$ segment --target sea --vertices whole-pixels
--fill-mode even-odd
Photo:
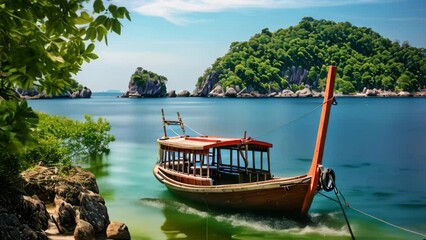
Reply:
[[[167,191],[166,187],[157,181],[152,172],[158,153],[156,139],[163,136],[161,109],[165,111],[166,119],[175,120],[178,111],[186,125],[186,134],[195,136],[199,134],[229,137],[243,137],[246,131],[247,136],[272,143],[271,156],[271,168],[274,176],[292,176],[304,174],[308,171],[314,151],[322,100],[318,98],[144,98],[133,99],[118,98],[119,93],[94,93],[90,99],[29,100],[29,105],[37,111],[83,120],[85,114],[107,119],[112,126],[111,133],[117,138],[110,146],[110,153],[98,159],[83,165],[96,175],[101,194],[105,199],[111,221],[122,221],[128,226],[132,239],[300,239],[351,239],[349,225],[356,239],[426,239],[426,98],[364,98],[336,97],[337,104],[332,107],[323,160],[324,166],[334,170],[340,199],[348,220],[348,226],[334,191],[317,194],[309,212],[309,218],[303,221],[296,221],[279,216],[211,210],[208,206],[196,206],[177,198]],[[173,135],[180,129],[168,129],[169,136]]]

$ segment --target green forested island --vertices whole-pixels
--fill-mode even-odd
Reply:
[[[219,58],[200,76],[196,85],[200,92],[208,80],[214,77],[213,87],[220,85],[224,89],[228,87],[250,88],[261,93],[265,93],[287,89],[295,91],[308,84],[315,89],[322,90],[327,73],[327,65],[336,65],[338,70],[336,85],[336,91],[346,94],[350,93],[361,92],[364,88],[373,89],[373,88],[392,91],[415,91],[426,88],[426,64],[425,49],[410,46],[408,42],[393,42],[368,28],[354,26],[348,22],[337,23],[326,20],[316,20],[310,17],[305,17],[295,26],[271,32],[266,28],[245,42],[233,42],[228,52],[224,56]]]

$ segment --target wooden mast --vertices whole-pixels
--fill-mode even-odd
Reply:
[[[311,181],[310,186],[306,195],[304,201],[301,212],[302,216],[306,215],[311,205],[314,196],[316,191],[319,178],[319,166],[322,165],[322,160],[327,131],[330,112],[333,102],[334,82],[335,84],[336,66],[329,66],[328,74],[324,96],[324,100],[322,108],[315,149],[310,169],[307,176],[311,176]]]

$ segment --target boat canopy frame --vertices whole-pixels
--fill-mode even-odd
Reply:
[[[159,147],[158,165],[177,174],[199,178],[211,178],[216,185],[232,183],[257,182],[271,179],[270,150],[272,144],[247,137],[239,138],[228,138],[208,136],[204,136],[192,137],[185,135],[173,137],[168,137],[165,131],[165,125],[180,125],[184,134],[185,132],[183,123],[179,113],[177,113],[179,121],[166,121],[164,117],[164,112],[162,108],[162,113],[164,132],[164,136],[157,140]]]

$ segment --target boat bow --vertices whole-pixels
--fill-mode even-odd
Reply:
[[[330,66],[329,68],[325,91],[324,95],[324,99],[319,125],[317,137],[316,144],[312,161],[309,171],[307,175],[311,176],[312,180],[304,201],[302,208],[302,215],[306,215],[310,207],[317,189],[319,179],[320,171],[320,167],[322,167],[322,161],[327,132],[330,113],[332,105],[334,101],[334,94],[333,96],[336,71],[336,66]]]

